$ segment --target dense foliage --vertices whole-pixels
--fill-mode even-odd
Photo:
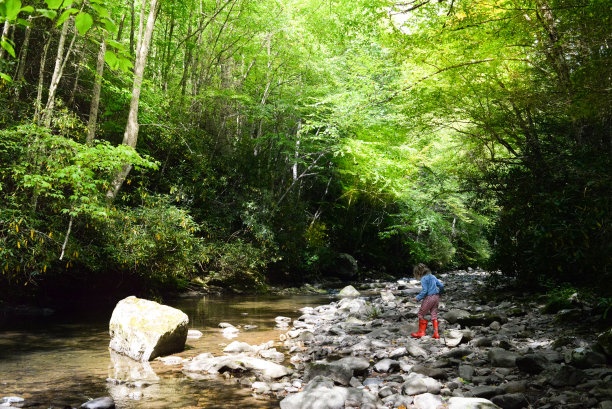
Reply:
[[[287,285],[335,277],[347,253],[359,261],[360,270],[408,275],[412,264],[427,261],[437,269],[484,265],[533,285],[561,281],[592,285],[611,279],[612,158],[612,10],[605,0],[393,1],[383,0],[204,0],[198,1],[0,0],[0,199],[0,281],[16,298],[71,283],[112,292],[134,281],[154,292],[189,286],[263,291],[270,282]]]

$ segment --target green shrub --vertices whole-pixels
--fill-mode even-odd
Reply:
[[[205,256],[203,240],[196,235],[199,228],[186,211],[171,205],[170,200],[167,196],[158,195],[154,196],[145,196],[143,203],[139,207],[121,209],[114,218],[108,220],[105,224],[103,239],[107,256],[114,264],[116,269],[128,271],[144,278],[162,282],[179,278],[186,277],[195,272],[198,261],[203,261]]]

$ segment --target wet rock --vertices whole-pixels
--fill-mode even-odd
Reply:
[[[115,404],[112,398],[108,397],[101,397],[89,401],[84,403],[79,407],[82,409],[115,409]]]
[[[189,339],[198,339],[202,337],[203,335],[203,333],[201,331],[197,330],[188,330],[187,337]]]
[[[118,302],[112,314],[109,326],[110,338],[111,338],[109,347],[119,353],[138,361],[149,361],[158,356],[168,355],[183,350],[186,342],[189,321],[187,315],[180,310],[151,301],[131,296]]]
[[[244,342],[235,341],[231,343],[228,346],[223,349],[223,352],[228,353],[254,353],[258,351],[258,348],[249,344]]]
[[[26,400],[24,398],[15,396],[8,396],[6,397],[2,397],[0,400],[0,404],[7,405],[5,406],[10,406],[13,404],[17,404],[22,403]]]
[[[208,374],[214,374],[226,372],[238,372],[253,371],[260,375],[265,379],[275,379],[292,374],[291,370],[281,365],[258,358],[242,355],[238,355],[214,357],[209,354],[200,354],[183,366],[183,372],[189,376],[194,377],[193,374],[197,374],[201,373]]]

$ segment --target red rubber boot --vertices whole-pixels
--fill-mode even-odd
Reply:
[[[438,321],[439,320],[435,319],[433,321],[432,319],[433,327],[434,331],[433,338],[437,339],[441,338],[439,337],[438,328]]]
[[[424,319],[419,319],[419,329],[417,333],[411,333],[411,336],[417,338],[423,337],[425,334],[426,329],[428,321]]]

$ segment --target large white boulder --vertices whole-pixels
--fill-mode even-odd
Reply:
[[[185,345],[188,331],[188,316],[180,310],[151,301],[131,296],[118,302],[113,312],[109,326],[111,340],[109,346],[112,350],[138,361],[148,361],[160,356],[182,351]]]

